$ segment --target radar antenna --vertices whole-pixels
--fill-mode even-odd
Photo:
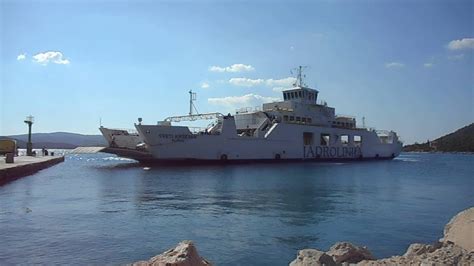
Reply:
[[[291,73],[292,75],[294,70],[296,73],[296,80],[294,84],[292,85],[295,87],[305,87],[306,85],[303,80],[306,76],[307,75],[303,74],[303,70],[307,68],[307,66],[298,66],[298,67],[292,70]]]
[[[190,116],[193,115],[193,110],[196,111],[196,114],[200,114],[199,113],[195,105],[194,106],[194,101],[196,101],[196,93],[191,90],[189,92],[190,97],[189,104],[189,114]]]

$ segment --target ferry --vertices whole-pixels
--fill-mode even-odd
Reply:
[[[265,161],[333,161],[348,160],[393,159],[401,153],[402,143],[394,131],[368,129],[364,127],[357,127],[355,117],[335,115],[335,107],[330,107],[324,102],[317,103],[319,91],[308,87],[303,81],[302,66],[297,69],[296,81],[292,88],[283,91],[283,101],[265,103],[260,110],[245,109],[237,111],[234,115],[217,113],[192,114],[193,93],[190,91],[190,114],[183,116],[168,117],[154,125],[145,125],[140,122],[134,125],[154,161],[168,162],[173,161],[185,162],[194,161],[224,162]],[[172,123],[187,121],[194,121],[201,119],[215,119],[215,123],[199,131],[193,131],[190,127]]]

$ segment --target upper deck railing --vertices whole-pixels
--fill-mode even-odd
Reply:
[[[241,114],[246,113],[257,112],[262,111],[262,107],[260,106],[255,106],[253,107],[245,107],[237,109],[236,110],[236,114]]]

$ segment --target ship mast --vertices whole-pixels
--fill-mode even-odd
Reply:
[[[194,104],[194,101],[196,101],[196,93],[192,92],[192,90],[190,90],[189,93],[190,97],[189,104],[189,115],[192,116],[193,114],[193,110],[195,110],[198,115],[199,113],[197,110],[197,109]]]

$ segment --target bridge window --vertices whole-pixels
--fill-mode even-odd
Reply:
[[[354,135],[354,142],[355,146],[361,146],[362,142],[362,137],[359,135]]]
[[[307,123],[311,124],[312,122],[312,118],[307,118]]]
[[[296,122],[300,122],[301,120],[301,118],[300,117],[296,117]]]
[[[344,146],[347,146],[349,142],[349,135],[341,135],[340,140],[341,140],[341,144]]]
[[[287,93],[282,94],[284,95],[284,100],[287,100]]]
[[[299,94],[299,98],[302,98],[302,92],[300,91],[297,93]]]
[[[289,121],[294,121],[295,117],[294,119],[294,116],[290,116],[289,119]]]
[[[284,115],[283,118],[284,121],[288,121],[288,115]]]
[[[303,135],[304,145],[313,145],[313,133],[311,132],[303,132]]]
[[[330,134],[321,133],[323,134],[321,134],[320,145],[323,146],[328,146],[330,143]]]
[[[304,117],[302,117],[301,120],[303,123],[306,123],[306,118]]]

